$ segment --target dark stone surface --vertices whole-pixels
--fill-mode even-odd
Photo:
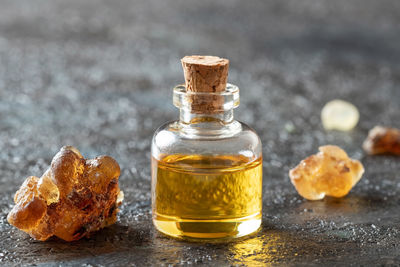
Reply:
[[[219,266],[276,264],[311,265],[328,264],[339,265],[400,264],[400,159],[388,156],[370,157],[363,154],[361,144],[369,129],[378,124],[400,127],[400,2],[395,0],[230,1],[153,1],[9,0],[0,3],[0,265],[57,265],[115,266],[179,265],[199,264]],[[149,148],[152,133],[163,122],[176,118],[178,113],[171,104],[171,88],[184,80],[179,59],[187,54],[211,54],[229,58],[231,62],[230,81],[241,88],[241,105],[236,112],[237,118],[253,126],[262,137],[264,158],[263,227],[257,235],[227,244],[210,244],[188,243],[169,239],[157,233],[151,225]],[[54,239],[44,243],[36,241],[7,224],[6,216],[12,206],[12,195],[28,175],[40,176],[60,147],[67,144],[77,146],[87,158],[106,153],[116,158],[122,168],[120,183],[126,197],[117,224],[96,234],[90,239],[67,243]],[[342,146],[352,157],[361,159],[366,169],[364,177],[346,198],[311,202],[301,199],[290,183],[287,172],[303,158],[317,151],[318,146],[330,143]],[[361,120],[357,128],[348,133],[323,131],[319,117],[322,106],[334,97],[349,100],[360,109]]]

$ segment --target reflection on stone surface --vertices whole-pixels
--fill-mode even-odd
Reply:
[[[389,199],[385,200],[379,196],[366,196],[353,194],[344,198],[338,199],[339,198],[328,197],[321,201],[316,201],[312,203],[307,201],[302,202],[298,207],[298,211],[301,212],[301,216],[314,217],[328,217],[345,215],[348,216],[365,216],[372,210],[380,209],[384,207],[389,208],[394,204],[387,200]]]
[[[263,236],[259,236],[251,238],[232,244],[229,248],[229,253],[232,254],[232,264],[243,264],[249,266],[253,266],[257,265],[261,263],[277,263],[285,257],[285,252],[281,249],[282,245],[280,244],[282,241],[278,233],[270,232]]]

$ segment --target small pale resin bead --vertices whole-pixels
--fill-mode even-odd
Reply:
[[[341,100],[332,100],[326,104],[323,108],[321,112],[321,117],[323,125],[326,130],[331,130],[348,131],[354,128],[357,124],[359,120],[359,113],[357,108],[352,104],[348,102]]]

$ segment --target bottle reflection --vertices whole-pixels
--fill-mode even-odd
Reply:
[[[273,232],[268,232],[268,234],[263,235],[254,237],[233,244],[230,248],[230,252],[232,256],[232,264],[242,264],[248,266],[258,266],[263,263],[275,263],[286,256],[285,250],[279,249],[284,247],[284,242],[280,237],[279,233]]]

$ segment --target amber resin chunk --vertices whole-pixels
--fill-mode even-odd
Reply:
[[[371,155],[380,154],[385,154],[400,155],[400,129],[383,127],[381,126],[377,126],[370,130],[367,138],[363,144],[363,148],[367,153]]]
[[[320,152],[301,161],[300,164],[290,171],[289,174],[291,181],[300,195],[309,200],[316,200],[323,199],[326,195],[336,197],[344,197],[361,178],[364,171],[363,165],[357,160],[350,159],[345,151],[338,146],[328,145],[326,146],[319,147]]]
[[[119,190],[118,181],[120,173],[120,167],[114,159],[108,156],[101,156],[88,160],[84,159],[76,148],[69,146],[64,146],[54,157],[49,168],[40,178],[32,176],[27,178],[15,195],[14,199],[15,205],[8,215],[8,222],[38,240],[46,240],[53,235],[67,241],[77,240],[91,233],[116,222],[116,215],[123,198],[123,192]]]

